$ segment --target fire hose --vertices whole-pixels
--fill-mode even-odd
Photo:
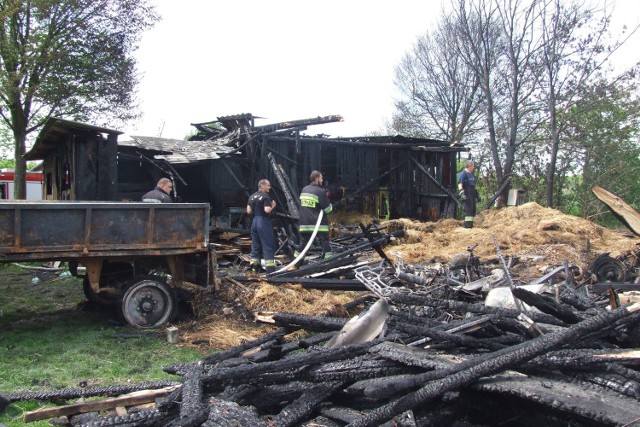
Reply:
[[[274,272],[269,274],[274,274],[286,271],[293,266],[295,266],[305,255],[311,246],[317,234],[321,221],[323,217],[323,212],[321,209],[314,229],[305,247],[296,258],[287,265]]]

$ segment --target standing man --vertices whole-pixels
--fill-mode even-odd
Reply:
[[[323,176],[321,172],[313,170],[310,175],[310,184],[304,187],[300,195],[299,235],[300,239],[298,250],[294,252],[294,257],[297,257],[307,244],[315,228],[320,212],[324,212],[316,237],[321,245],[324,259],[332,258],[332,254],[330,246],[328,214],[332,213],[332,206],[322,186],[323,182]]]
[[[464,212],[464,228],[473,228],[473,223],[476,212],[476,202],[480,202],[480,197],[476,189],[476,179],[473,173],[475,167],[473,160],[467,160],[465,163],[465,168],[458,174],[458,186],[460,198],[463,202]]]
[[[145,202],[160,203],[171,203],[174,201],[170,195],[173,188],[173,184],[171,180],[167,178],[161,178],[158,182],[156,187],[142,196],[141,200]]]
[[[252,245],[250,265],[250,269],[255,273],[260,272],[260,263],[262,257],[265,261],[265,270],[267,274],[271,273],[275,271],[275,241],[272,224],[269,215],[276,206],[275,200],[272,200],[269,193],[271,187],[270,182],[266,179],[261,179],[258,184],[258,191],[251,195],[248,201],[246,210],[248,215],[253,215],[251,226],[251,239]]]

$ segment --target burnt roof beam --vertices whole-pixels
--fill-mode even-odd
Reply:
[[[406,142],[402,143],[394,142],[373,142],[359,141],[350,139],[328,138],[322,138],[301,136],[300,141],[327,144],[334,144],[373,148],[389,148],[404,149],[418,151],[447,152],[469,151],[464,147],[451,147],[447,145],[428,147],[424,147],[424,142]],[[270,140],[295,143],[297,139],[293,137],[281,136],[269,136]]]
[[[256,126],[252,128],[252,131],[256,131],[261,130],[264,132],[274,132],[280,130],[303,127],[308,126],[315,125],[338,122],[343,122],[343,117],[339,115],[329,115],[329,116],[289,121],[260,126]]]

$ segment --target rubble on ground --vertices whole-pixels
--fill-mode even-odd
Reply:
[[[220,276],[220,289],[214,294],[199,294],[193,303],[201,318],[182,327],[182,345],[196,345],[207,354],[193,363],[164,367],[179,383],[152,409],[140,409],[125,415],[97,415],[81,425],[326,426],[510,425],[631,425],[640,419],[640,344],[637,281],[639,251],[636,237],[529,203],[522,206],[480,213],[473,229],[463,229],[458,221],[446,220],[428,224],[404,220],[387,221],[356,230],[329,269],[314,268],[326,261],[276,275],[254,277],[236,274],[243,269],[241,261]],[[341,280],[358,291],[316,290],[314,284],[337,287]],[[20,399],[10,394],[4,397],[11,403]]]
[[[482,211],[476,218],[473,229],[462,228],[461,221],[448,219],[429,223],[402,219],[379,222],[388,234],[402,229],[404,236],[393,240],[383,250],[394,261],[399,260],[406,265],[445,264],[454,256],[467,253],[465,248],[475,244],[474,252],[489,270],[500,268],[492,236],[495,236],[505,257],[519,260],[511,269],[512,275],[523,282],[533,281],[554,267],[561,266],[565,261],[581,270],[585,270],[600,254],[608,254],[613,258],[621,256],[631,259],[636,251],[639,240],[627,231],[612,231],[587,220],[563,214],[559,211],[543,207],[535,203],[528,203],[521,206]],[[201,317],[186,327],[185,346],[192,343],[203,351],[228,348],[250,338],[255,338],[263,334],[266,329],[253,321],[251,299],[267,282],[259,280],[241,284],[221,278],[221,291],[208,295],[205,303],[199,304]],[[293,279],[290,283],[282,282],[270,287],[270,301],[287,301],[289,305],[284,308],[279,306],[270,310],[285,311],[320,315],[325,308],[322,299],[337,299],[336,304],[362,295],[356,291],[325,291],[306,289],[299,293],[291,293],[291,289],[302,291],[302,286]],[[372,218],[356,214],[340,214],[339,218],[333,218],[332,239],[338,238],[340,226],[351,236],[360,229],[356,224],[372,222]],[[239,250],[231,251],[228,258],[230,275],[244,273],[248,260],[243,264],[237,261]],[[379,255],[369,249],[358,257],[376,264],[380,262]],[[245,240],[243,245],[245,252],[249,246]],[[228,332],[222,335],[219,329],[223,329]],[[239,238],[231,235],[230,241]],[[309,311],[300,311],[310,306]]]

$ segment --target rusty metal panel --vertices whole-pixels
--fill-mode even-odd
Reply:
[[[0,246],[9,246],[13,244],[15,235],[14,234],[15,211],[8,209],[0,209]]]
[[[0,204],[0,259],[21,253],[25,259],[36,257],[55,258],[55,253],[65,253],[65,257],[74,256],[82,257],[93,256],[119,256],[126,253],[166,254],[205,251],[208,245],[209,225],[209,205],[205,203],[172,203],[168,204],[84,202],[80,203],[58,202],[13,202]]]
[[[85,212],[90,215],[89,221],[90,225],[89,232],[90,232],[89,241],[91,245],[143,245],[148,242],[147,233],[147,227],[149,222],[151,211],[148,209],[107,209],[95,207]]]
[[[19,218],[19,230],[14,234],[20,238],[19,246],[22,248],[32,248],[49,247],[55,245],[70,247],[79,247],[83,243],[85,230],[84,223],[84,211],[79,209],[55,209],[51,210],[31,209],[21,205],[16,212],[16,217]]]

